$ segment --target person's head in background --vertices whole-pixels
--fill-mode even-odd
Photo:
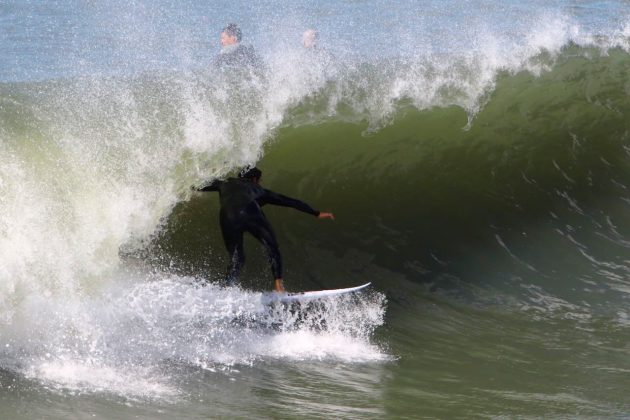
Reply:
[[[316,46],[318,39],[318,32],[312,29],[307,29],[303,34],[302,39],[302,43],[305,49],[306,48],[312,48]]]
[[[220,37],[220,42],[222,47],[224,47],[237,44],[241,41],[242,35],[241,29],[234,23],[229,23],[222,31]]]

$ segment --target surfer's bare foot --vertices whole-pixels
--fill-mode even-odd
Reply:
[[[283,282],[282,279],[276,279],[275,282],[275,289],[273,289],[277,292],[285,292],[285,290],[283,286]]]

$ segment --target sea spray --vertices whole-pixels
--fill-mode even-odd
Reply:
[[[329,299],[301,314],[320,319],[317,326],[302,322],[296,323],[296,307],[272,308],[265,306],[260,293],[210,285],[202,286],[197,279],[157,274],[148,278],[142,274],[121,279],[124,283],[112,285],[101,296],[60,303],[48,298],[29,302],[29,316],[38,319],[37,326],[2,334],[6,344],[2,350],[3,366],[50,383],[55,389],[119,394],[131,399],[172,398],[179,394],[176,383],[169,380],[168,370],[182,364],[208,369],[221,369],[232,366],[249,365],[259,360],[270,358],[290,360],[341,360],[349,362],[384,359],[388,357],[370,341],[371,331],[383,322],[384,299],[381,294],[350,299]]]

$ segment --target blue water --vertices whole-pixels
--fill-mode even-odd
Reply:
[[[237,2],[221,4],[193,1],[114,2],[54,1],[47,2],[4,0],[0,6],[0,81],[44,80],[64,77],[131,74],[151,70],[194,70],[206,67],[219,49],[219,32],[228,22],[237,22],[242,28],[246,41],[265,54],[287,47],[298,46],[304,29],[314,28],[319,31],[321,45],[340,55],[360,54],[368,57],[415,56],[430,53],[471,53],[486,48],[485,42],[511,43],[533,36],[549,36],[548,32],[569,30],[579,37],[614,34],[628,26],[628,2],[620,1],[587,2],[559,1],[496,2],[492,1],[401,1],[394,5],[386,1],[307,2],[260,2],[254,5]]]

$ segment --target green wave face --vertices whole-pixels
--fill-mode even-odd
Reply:
[[[264,170],[263,183],[271,189],[303,199],[319,209],[334,211],[337,222],[317,221],[286,209],[267,207],[265,211],[277,229],[287,266],[287,278],[304,286],[342,286],[374,279],[385,290],[401,279],[449,288],[453,281],[509,288],[511,278],[523,276],[535,282],[545,282],[557,272],[567,273],[553,280],[567,294],[578,277],[602,276],[607,285],[611,280],[600,273],[601,264],[622,264],[626,254],[623,234],[629,227],[623,215],[627,201],[630,86],[627,76],[630,57],[619,49],[594,58],[569,48],[552,69],[537,76],[527,72],[499,75],[495,90],[489,93],[481,110],[474,116],[455,106],[419,110],[401,99],[389,124],[374,131],[369,123],[342,114],[303,125],[303,116],[317,114],[317,106],[310,103],[295,108],[267,146],[259,166]],[[201,270],[203,260],[220,273],[225,260],[217,224],[217,198],[197,196],[177,208],[160,241],[161,251]],[[255,285],[264,285],[269,280],[261,250],[252,241],[249,252]]]

